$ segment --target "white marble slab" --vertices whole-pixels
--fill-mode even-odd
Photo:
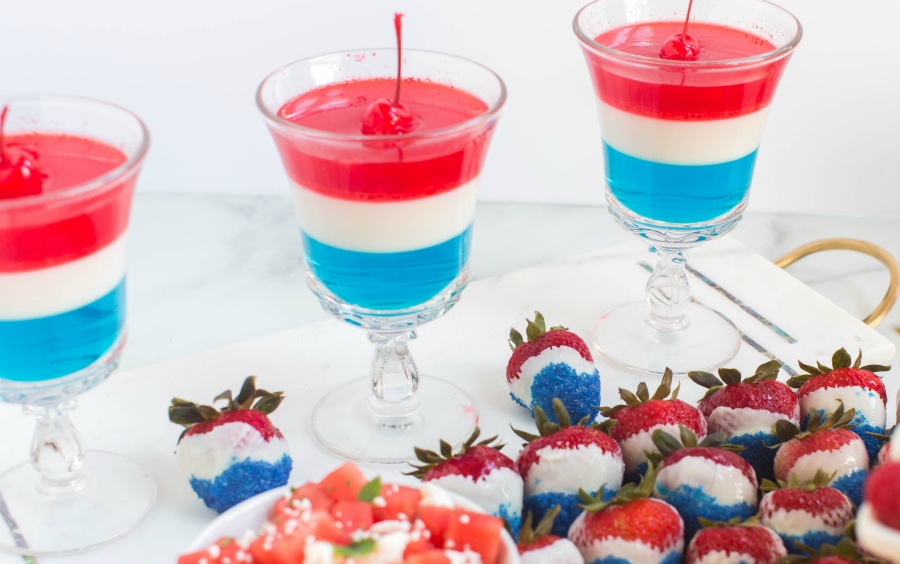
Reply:
[[[340,460],[316,445],[308,419],[316,399],[336,384],[365,374],[372,352],[362,331],[329,319],[312,324],[120,373],[82,398],[73,418],[91,448],[114,451],[135,459],[159,482],[159,502],[146,523],[124,540],[83,555],[61,558],[40,558],[41,563],[125,562],[140,552],[142,562],[172,562],[177,552],[215,516],[194,495],[176,467],[173,451],[181,428],[167,422],[166,409],[171,396],[207,401],[224,389],[238,386],[246,375],[255,374],[267,389],[284,389],[288,398],[273,418],[291,444],[295,465],[292,482],[318,478]],[[520,326],[537,307],[554,323],[563,323],[585,337],[594,318],[607,307],[639,296],[647,274],[637,263],[645,258],[640,244],[634,242],[472,282],[459,305],[444,317],[423,327],[412,347],[422,372],[458,382],[475,397],[481,410],[481,425],[486,434],[499,433],[509,444],[505,452],[514,457],[520,443],[508,427],[529,428],[530,416],[510,401],[504,376],[509,353],[506,339],[510,325]],[[727,312],[739,326],[787,362],[829,355],[841,343],[864,346],[872,361],[883,362],[893,357],[892,343],[741,244],[727,238],[699,250],[691,264],[749,303],[764,306],[767,296],[759,294],[759,278],[773,280],[780,293],[767,315],[794,331],[801,349],[789,347],[769,335],[770,331],[714,291],[695,284],[695,297]],[[26,458],[32,422],[13,408],[0,411],[0,451],[13,460]],[[618,386],[635,387],[639,379],[599,363],[603,382],[603,403],[616,402]],[[765,359],[757,352],[745,347],[730,365],[749,372]],[[367,467],[368,473],[401,480],[399,467]],[[680,397],[695,400],[702,390],[687,382]],[[18,561],[12,557],[0,556],[1,563]],[[893,396],[897,383],[887,380]]]

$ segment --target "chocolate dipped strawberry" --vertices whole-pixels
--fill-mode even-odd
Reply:
[[[739,454],[752,465],[759,480],[774,478],[773,462],[775,451],[772,447],[779,442],[772,429],[777,420],[785,419],[799,426],[799,400],[787,384],[776,380],[781,364],[777,361],[770,361],[758,367],[753,375],[743,379],[740,372],[732,368],[719,368],[717,377],[709,372],[693,371],[687,374],[694,382],[709,389],[697,406],[708,421],[708,433],[725,433],[729,443],[745,447]]]
[[[709,435],[699,442],[695,434],[685,426],[679,425],[680,440],[662,430],[653,431],[652,439],[659,452],[648,454],[648,458],[659,468],[652,496],[664,500],[677,509],[684,521],[686,540],[690,540],[696,532],[702,528],[701,520],[726,522],[735,518],[744,519],[756,514],[758,481],[750,464],[736,453],[741,447],[724,443],[725,434]]]
[[[728,562],[747,564],[774,564],[787,555],[787,551],[781,539],[772,530],[751,520],[742,522],[740,518],[735,518],[725,523],[702,520],[703,528],[699,530],[690,542],[686,551],[685,564],[720,564]]]
[[[853,430],[865,443],[869,457],[874,461],[881,445],[880,441],[869,433],[885,433],[887,396],[884,384],[876,372],[889,370],[890,367],[875,365],[862,365],[862,356],[861,351],[854,361],[843,347],[833,354],[831,368],[818,362],[813,366],[800,362],[800,367],[806,372],[787,380],[790,386],[797,388],[801,412],[806,415],[810,409],[816,409],[821,417],[835,410],[840,401],[846,410],[855,409],[854,426]],[[806,422],[805,417],[800,428],[805,428]]]
[[[680,433],[679,425],[684,425],[695,433],[700,441],[707,435],[707,421],[699,410],[683,401],[677,399],[679,388],[671,389],[674,374],[667,368],[655,393],[651,396],[645,383],[640,383],[634,393],[622,388],[619,389],[620,396],[625,403],[614,407],[601,407],[600,414],[617,422],[610,430],[610,434],[620,446],[625,464],[625,481],[636,482],[646,468],[646,452],[659,452],[652,439],[653,432],[660,429],[670,434],[676,435]]]
[[[522,564],[583,564],[584,561],[577,547],[567,538],[558,536],[551,533],[555,519],[560,510],[560,506],[556,506],[544,515],[537,525],[533,526],[531,513],[526,514],[522,527],[519,533],[517,546],[521,559]]]
[[[539,407],[556,423],[552,405],[554,398],[560,399],[573,419],[578,420],[587,417],[591,422],[596,418],[601,395],[600,377],[588,347],[581,338],[564,327],[558,326],[547,329],[541,312],[535,312],[535,320],[527,320],[526,334],[527,340],[515,329],[510,330],[509,345],[513,352],[507,364],[506,376],[512,400],[532,412],[533,417],[535,407]]]
[[[517,435],[527,441],[517,458],[516,465],[524,481],[524,511],[532,513],[539,520],[555,506],[559,505],[561,509],[552,528],[553,535],[565,536],[571,524],[581,512],[579,491],[582,490],[609,500],[621,486],[624,467],[621,452],[617,443],[596,423],[588,425],[586,418],[573,425],[561,401],[555,400],[553,406],[558,423],[551,422],[540,407],[535,408],[535,420],[539,436],[514,429]]]
[[[476,427],[473,433],[455,453],[450,443],[440,441],[440,453],[415,447],[416,456],[420,464],[413,464],[415,470],[407,474],[461,495],[481,506],[485,511],[506,521],[514,535],[518,532],[521,522],[524,483],[513,460],[500,451],[504,445],[498,443],[496,436],[476,443],[481,431]]]

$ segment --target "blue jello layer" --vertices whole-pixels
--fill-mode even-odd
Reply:
[[[110,350],[124,327],[125,315],[125,278],[109,293],[95,301],[79,308],[51,316],[22,320],[0,320],[0,378],[16,381],[31,382],[66,376],[89,366]]]
[[[642,217],[656,221],[671,223],[691,223],[707,221],[728,213],[743,201],[750,187],[757,151],[730,162],[706,165],[673,165],[644,160],[623,153],[603,143],[608,185],[613,195],[623,206]]]
[[[557,419],[552,407],[553,398],[559,398],[565,406],[573,422],[577,422],[586,416],[590,422],[594,421],[598,413],[598,407],[601,403],[601,386],[599,372],[595,369],[592,373],[578,372],[571,366],[565,363],[551,363],[537,373],[531,386],[532,405],[526,405],[522,399],[511,394],[514,401],[533,412],[535,406],[541,407],[551,421],[558,423]]]
[[[462,233],[444,242],[422,249],[400,252],[360,252],[333,247],[318,241],[303,233],[303,241],[307,265],[315,277],[335,296],[346,303],[369,309],[382,310],[397,310],[416,306],[433,298],[452,283],[468,261],[471,243],[472,226]]]
[[[681,486],[671,491],[666,491],[657,483],[657,489],[659,489],[660,497],[676,509],[684,521],[686,542],[690,541],[694,534],[702,528],[698,518],[704,518],[714,522],[726,522],[735,517],[748,518],[756,513],[756,507],[746,502],[727,504],[720,503],[702,488],[686,486]]]
[[[288,480],[292,467],[292,459],[286,453],[278,462],[272,463],[263,461],[245,460],[235,463],[213,480],[199,479],[191,477],[189,481],[192,488],[208,507],[220,513],[242,501],[262,492],[285,485]]]
[[[545,513],[557,505],[561,506],[561,510],[554,521],[552,534],[565,538],[572,523],[583,511],[580,498],[577,493],[545,492],[524,497],[522,514],[532,513],[533,523],[538,523]],[[603,499],[608,500],[615,496],[616,491],[603,487]],[[595,495],[596,491],[592,491],[590,495]]]

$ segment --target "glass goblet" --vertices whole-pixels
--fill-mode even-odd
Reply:
[[[125,340],[125,239],[133,190],[148,147],[148,133],[140,119],[122,108],[89,99],[47,96],[0,97],[0,106],[7,112],[0,145],[0,280],[0,400],[21,405],[38,419],[31,446],[31,460],[0,474],[0,491],[10,535],[0,534],[0,549],[20,554],[41,555],[79,552],[113,541],[137,527],[155,503],[156,485],[146,472],[130,460],[109,452],[86,451],[68,416],[77,396],[105,380],[117,366]]]
[[[405,133],[370,135],[361,133],[362,112],[377,99],[395,97],[397,50],[378,49],[335,53],[296,62],[272,73],[259,87],[257,98],[289,178],[301,231],[308,283],[326,311],[339,319],[365,329],[376,349],[369,376],[337,387],[322,398],[312,415],[313,431],[322,444],[348,458],[372,462],[406,462],[414,457],[413,446],[463,441],[473,429],[478,416],[474,401],[463,390],[444,380],[430,377],[422,381],[407,344],[418,326],[445,314],[457,301],[468,280],[469,257],[478,180],[505,95],[505,86],[497,75],[482,65],[450,55],[404,49],[401,104],[407,105],[421,126]],[[446,111],[460,114],[448,122],[438,115]]]
[[[739,332],[727,318],[691,300],[687,276],[686,251],[704,242],[724,235],[737,224],[748,202],[749,189],[768,108],[787,61],[801,38],[801,26],[790,13],[763,0],[705,0],[694,4],[687,33],[698,37],[702,55],[694,61],[663,58],[658,53],[668,37],[683,32],[687,0],[596,0],[578,11],[572,25],[582,48],[596,94],[604,156],[608,210],[621,226],[649,242],[659,258],[646,286],[646,300],[621,305],[603,314],[592,329],[592,342],[603,358],[614,364],[639,373],[662,374],[667,366],[676,372],[709,369],[728,361],[737,353],[741,340]]]

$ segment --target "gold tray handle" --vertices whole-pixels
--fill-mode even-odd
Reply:
[[[868,325],[874,327],[878,325],[892,308],[900,292],[900,269],[892,256],[879,246],[861,240],[841,238],[815,240],[791,251],[774,261],[775,266],[784,268],[804,257],[821,251],[836,250],[845,250],[858,252],[877,259],[888,268],[890,275],[889,285],[885,296],[877,306],[863,321]]]

